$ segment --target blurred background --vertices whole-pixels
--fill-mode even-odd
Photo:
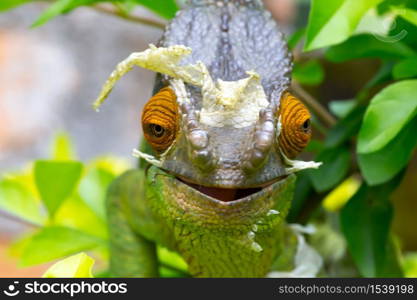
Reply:
[[[145,50],[150,43],[156,43],[162,33],[161,29],[131,22],[88,7],[80,7],[68,14],[60,16],[39,27],[31,28],[32,24],[48,5],[40,2],[27,4],[0,14],[0,174],[5,175],[28,167],[33,160],[50,158],[58,135],[67,136],[75,146],[76,158],[86,163],[103,156],[117,157],[125,167],[134,166],[135,159],[131,155],[131,150],[137,146],[141,136],[140,119],[141,109],[151,94],[154,78],[154,73],[136,67],[118,83],[111,96],[111,100],[104,104],[99,112],[95,112],[91,105],[107,77],[117,64],[131,53]],[[305,90],[326,105],[332,100],[352,99],[377,72],[381,65],[379,60],[369,59],[335,64],[319,58],[321,67],[319,77],[320,85],[306,84]],[[29,230],[33,225],[0,210],[0,277],[15,277],[40,276],[50,264],[20,269],[9,249],[16,237]],[[397,208],[393,227],[397,234],[404,237],[404,243],[409,250],[417,250],[416,219],[417,203],[405,199],[417,199],[416,189],[409,188],[417,179],[417,159],[413,159],[406,177],[394,200]],[[310,2],[290,0],[266,0],[265,3],[288,36],[307,24]],[[167,22],[145,8],[136,6],[132,14],[141,16],[163,23]],[[320,54],[314,53],[301,59],[317,59]],[[294,55],[297,59],[297,48]]]
[[[118,62],[125,58],[132,52],[144,50],[151,43],[155,43],[161,34],[161,30],[135,24],[85,8],[81,8],[66,16],[62,16],[43,26],[32,29],[29,27],[45,8],[43,3],[26,5],[6,13],[0,14],[0,172],[18,170],[34,159],[47,158],[50,152],[54,137],[60,131],[67,132],[76,146],[78,156],[81,160],[86,161],[103,154],[119,155],[132,163],[131,150],[137,146],[141,133],[139,122],[141,107],[151,93],[154,75],[150,72],[137,68],[122,80],[114,92],[110,105],[105,105],[98,114],[91,105],[105,80]],[[16,269],[15,261],[8,257],[5,248],[11,239],[26,229],[24,225],[0,214],[0,276],[38,276],[42,274],[39,269]],[[146,10],[140,8],[138,14],[158,18]]]
[[[30,28],[33,22],[47,8],[47,3],[31,3],[7,12],[0,14],[0,174],[21,169],[35,159],[48,158],[56,134],[66,132],[76,146],[78,159],[88,161],[98,156],[110,154],[121,157],[133,165],[135,159],[131,155],[131,150],[137,146],[141,136],[140,117],[142,107],[149,97],[153,88],[154,74],[147,70],[136,68],[121,80],[112,94],[112,101],[103,105],[100,112],[95,112],[91,105],[101,88],[105,80],[117,63],[133,52],[145,50],[151,42],[156,44],[163,30],[151,26],[139,25],[84,6],[67,15],[61,16],[40,27]],[[39,276],[47,266],[18,269],[15,261],[7,252],[7,247],[12,239],[26,230],[28,226],[7,215],[0,212],[0,277]],[[290,0],[268,1],[275,17],[284,23],[288,33],[296,15],[296,4]],[[145,8],[136,7],[134,14],[157,20],[166,22]]]

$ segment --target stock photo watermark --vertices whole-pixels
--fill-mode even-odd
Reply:
[[[397,17],[400,16],[406,19],[409,13],[407,9],[399,8],[394,9],[392,13],[384,18],[371,32],[374,37],[380,41],[387,43],[396,43],[402,40],[408,35],[408,31],[404,29],[398,27]],[[394,36],[390,34],[395,30],[399,31]]]
[[[84,281],[78,282],[46,282],[44,281],[40,282],[36,280],[32,282],[27,282],[23,284],[19,284],[19,281],[14,281],[3,290],[4,295],[12,297],[22,294],[55,294],[68,295],[72,297],[79,294],[126,294],[128,290],[127,287],[127,283],[109,283],[104,281],[98,282],[88,282]]]

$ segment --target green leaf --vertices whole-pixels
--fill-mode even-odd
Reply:
[[[319,85],[324,80],[325,74],[323,68],[320,63],[316,60],[311,60],[306,63],[302,64],[298,63],[295,64],[293,72],[293,78],[300,83],[304,85]]]
[[[36,27],[44,24],[59,15],[67,13],[78,7],[83,6],[90,5],[101,2],[117,2],[122,0],[56,0],[53,4],[48,7],[41,15],[32,25],[32,27]]]
[[[8,251],[7,251],[10,256],[16,258],[20,258],[23,253],[25,248],[29,244],[33,237],[35,233],[32,231],[28,232],[30,233],[24,233],[23,236],[19,236],[18,239],[12,241],[9,245]]]
[[[21,258],[21,266],[29,266],[47,262],[70,255],[97,247],[101,244],[96,238],[79,231],[64,227],[52,226],[43,228],[41,231],[34,235],[30,242],[26,246]]]
[[[324,163],[319,169],[315,170],[309,170],[308,172],[311,181],[314,187],[317,192],[323,192],[329,190],[334,187],[342,181],[346,176],[350,166],[350,152],[344,147],[339,147],[341,148],[326,149],[316,157],[315,161],[319,161]]]
[[[415,117],[395,138],[382,149],[376,152],[365,154],[358,154],[358,160],[359,166],[365,179],[369,185],[376,185],[388,181],[401,171],[408,163],[417,144],[417,136],[415,132],[417,127],[417,117]]]
[[[41,15],[32,25],[32,27],[35,27],[40,26],[44,24],[53,18],[63,13],[69,9],[73,4],[76,1],[72,0],[58,0],[48,7]],[[88,0],[84,1],[88,3]],[[79,2],[82,3],[83,1]]]
[[[93,278],[92,274],[92,270],[94,263],[94,259],[90,257],[84,253],[80,253],[59,261],[53,265],[44,273],[43,278]]]
[[[82,180],[79,187],[79,192],[81,196],[85,202],[102,220],[106,220],[105,206],[104,202],[106,197],[107,189],[111,182],[115,179],[115,175],[111,173],[105,169],[100,167],[94,167],[88,171],[86,176]]]
[[[378,10],[379,14],[385,14],[391,12],[391,13],[395,12],[399,9],[404,8],[402,9],[408,8],[413,9],[417,9],[417,3],[413,0],[385,0],[378,6]]]
[[[395,10],[395,12],[409,22],[417,26],[417,10],[404,8],[399,8]]]
[[[384,39],[389,40],[388,36],[394,21],[395,17],[392,13],[383,14],[383,15],[378,14],[377,9],[370,9],[364,16],[355,31],[354,35],[362,33],[366,33],[375,35]]]
[[[398,275],[394,267],[388,266],[394,262],[388,255],[389,251],[389,237],[390,225],[393,213],[392,205],[389,200],[389,196],[398,185],[400,180],[397,178],[388,184],[372,188],[363,183],[359,190],[342,209],[341,214],[341,229],[347,241],[349,250],[362,276],[369,277],[377,277],[394,276]]]
[[[367,11],[379,4],[383,0],[369,0],[365,1],[349,0],[334,0],[330,1],[326,0],[313,0],[307,30],[307,39],[305,47],[305,50],[308,51],[340,43],[347,39],[353,33],[360,21]]]
[[[391,234],[387,245],[385,263],[381,269],[381,277],[404,277],[404,273],[402,269],[401,262],[402,258],[401,249],[398,241],[394,238],[392,234]]]
[[[401,42],[389,43],[379,40],[375,36],[367,34],[360,34],[352,37],[344,43],[332,47],[325,53],[325,57],[329,60],[336,63],[344,62],[350,60],[364,58],[395,59],[403,59],[417,54],[411,48]]]
[[[417,98],[416,94],[417,86],[417,80],[409,80],[393,84],[383,90],[373,98],[366,112],[362,126],[359,133],[358,144],[358,153],[363,154],[375,152],[381,149],[389,143],[401,130],[417,113]]]
[[[0,3],[0,11],[4,11],[9,10],[13,8],[27,3],[33,1],[31,0],[1,0]]]
[[[351,99],[353,100],[345,100],[331,101],[329,104],[329,108],[331,112],[335,115],[340,118],[344,118],[345,117],[355,108],[356,104],[356,99]]]
[[[159,275],[162,278],[181,278],[192,277],[187,273],[185,273],[171,268],[163,265],[160,265],[158,269]]]
[[[126,1],[116,2],[113,4],[124,14],[130,14],[135,8],[137,4],[135,0],[124,0]]]
[[[40,210],[40,203],[34,197],[28,188],[21,183],[18,179],[12,177],[10,178],[6,178],[0,181],[0,209],[4,210],[14,215],[30,222],[36,224],[40,225],[44,223],[44,217],[42,217]]]
[[[175,252],[173,252],[164,247],[158,245],[157,250],[157,252],[158,260],[164,265],[174,268],[183,272],[188,272],[188,266],[187,264],[181,256]]]
[[[126,2],[121,0],[57,0],[44,11],[41,15],[32,25],[32,27],[36,27],[44,24],[53,18],[59,15],[70,12],[72,10],[80,6],[85,6],[90,5],[101,2],[112,2],[117,4],[124,5],[123,7],[128,10],[131,9],[132,3],[144,6],[162,17],[168,19],[170,19],[174,17],[178,9],[178,5],[177,5],[175,0],[130,0]]]
[[[417,252],[410,252],[412,253],[407,253],[404,257],[403,269],[404,269],[405,276],[409,278],[417,278]]]
[[[36,161],[34,169],[35,182],[42,199],[46,206],[50,215],[53,216],[56,210],[58,209],[65,199],[69,197],[73,192],[79,181],[83,167],[80,162],[62,161]]]
[[[314,190],[308,173],[305,170],[297,173],[297,178],[295,191],[294,196],[287,219],[288,223],[296,223],[300,222],[300,216],[302,213],[302,211],[306,204],[306,200],[307,202],[310,196],[314,194]]]
[[[392,29],[390,32],[389,36],[394,38],[394,39],[398,41],[401,37],[401,43],[408,45],[414,49],[415,49],[415,45],[417,44],[417,26],[409,22],[401,17],[398,17],[393,24]]]
[[[54,141],[53,146],[52,156],[54,160],[74,160],[76,157],[75,153],[74,148],[68,135],[68,134],[62,132],[57,134]]]
[[[417,77],[417,57],[412,57],[402,61],[395,65],[393,71],[393,75],[394,79],[398,80],[403,79],[415,77]]]
[[[96,213],[88,206],[84,202],[79,196],[73,196],[65,201],[61,206],[56,212],[54,217],[53,224],[75,229],[99,238],[104,241],[108,238],[106,222],[103,219],[98,217]]]
[[[161,16],[167,19],[170,19],[174,17],[178,9],[178,6],[175,0],[133,0],[139,4],[144,6]]]
[[[295,32],[290,36],[288,38],[288,46],[290,50],[293,50],[303,38],[305,36],[306,30],[305,28],[301,28]]]

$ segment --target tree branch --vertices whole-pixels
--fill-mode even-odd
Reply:
[[[90,6],[85,6],[102,13],[113,16],[121,18],[129,21],[148,26],[154,27],[160,29],[165,29],[166,24],[162,22],[154,20],[147,18],[131,15],[125,13],[119,10],[113,9],[104,5],[88,5]],[[34,0],[32,1],[39,2],[44,2],[49,3],[53,2],[53,0]]]
[[[292,85],[292,89],[296,95],[302,99],[325,124],[329,127],[331,127],[335,125],[337,121],[335,117],[329,113],[323,105],[316,99],[305,90],[304,89],[299,83],[293,81]]]
[[[96,5],[92,6],[89,6],[93,9],[99,12],[109,15],[115,16],[133,22],[153,27],[160,29],[164,29],[166,25],[162,22],[157,21],[150,19],[142,17],[135,16],[123,13],[123,12],[103,6],[104,5]]]
[[[0,217],[20,224],[34,228],[38,228],[41,226],[39,225],[23,219],[10,214],[4,211],[0,210]]]

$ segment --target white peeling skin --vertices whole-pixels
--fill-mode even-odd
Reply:
[[[322,162],[306,161],[291,160],[280,150],[282,156],[284,160],[284,164],[289,167],[286,167],[286,172],[288,175],[305,169],[315,169],[319,168],[322,164]],[[280,116],[276,126],[277,128],[277,139],[278,139],[282,129],[281,117]]]
[[[294,260],[295,268],[291,271],[286,272],[274,271],[267,274],[267,277],[272,278],[307,278],[316,277],[323,265],[323,261],[320,255],[311,247],[307,244],[303,235],[304,234],[310,234],[314,233],[314,226],[308,226],[304,227],[298,224],[293,224],[289,226],[293,230],[297,237],[298,242],[298,246],[296,254]]]
[[[280,135],[282,130],[282,126],[281,117],[280,115],[276,126],[277,131],[276,138],[277,136],[277,140]]]
[[[189,102],[190,98],[189,100],[188,94],[185,87],[183,80],[179,79],[175,79],[171,81],[171,87],[175,93],[176,95],[178,104],[181,105],[181,104]]]
[[[187,66],[179,66],[181,59],[191,53],[191,48],[179,45],[175,45],[167,48],[158,48],[151,44],[149,49],[142,52],[137,52],[133,53],[126,59],[117,65],[116,69],[112,73],[104,85],[100,94],[93,106],[96,110],[102,104],[109,94],[118,80],[135,66],[143,67],[143,68],[168,75],[174,78],[182,78],[185,82],[193,84],[201,85],[205,66],[200,64]]]
[[[237,81],[225,81],[219,80],[215,83],[210,75],[206,66],[201,62],[191,65],[181,66],[180,61],[192,52],[191,48],[180,45],[176,45],[164,48],[150,45],[150,48],[142,52],[133,53],[125,60],[119,64],[109,77],[93,106],[97,109],[104,102],[118,80],[136,65],[153,71],[168,75],[173,78],[171,85],[177,96],[180,104],[190,100],[185,87],[185,83],[201,87],[203,99],[202,108],[200,112],[200,122],[206,125],[216,127],[232,126],[236,128],[244,128],[255,124],[258,119],[260,110],[267,107],[269,103],[262,86],[260,76],[252,71],[247,72],[248,77]],[[285,169],[289,174],[308,168],[318,168],[322,163],[291,160],[283,155],[285,162],[289,167]],[[162,164],[160,160],[139,152],[135,153],[155,165]],[[278,122],[278,133],[282,123]]]
[[[289,174],[293,173],[298,172],[305,169],[315,169],[319,168],[322,164],[322,162],[306,161],[304,161],[292,160],[285,156],[285,154],[281,152],[282,156],[283,156],[285,165],[290,166],[286,168],[286,173]]]
[[[232,126],[236,128],[243,128],[255,124],[259,117],[259,113],[261,109],[266,108],[269,104],[262,86],[260,82],[260,76],[254,72],[247,72],[249,77],[236,81],[226,81],[218,80],[215,86],[210,85],[210,92],[205,90],[203,86],[203,107],[200,114],[200,122],[210,126],[217,127]]]
[[[149,163],[159,168],[163,167],[162,166],[162,162],[155,157],[151,155],[144,153],[136,149],[133,149],[133,151],[132,155],[137,158],[141,158],[145,160]]]
[[[157,47],[151,44],[149,49],[145,50],[146,51],[131,54],[125,62],[130,63],[149,70],[170,76],[170,77],[182,79],[186,82],[197,85],[201,83],[202,78],[200,74],[202,73],[201,64],[185,66],[180,66],[180,61],[192,52],[191,48],[180,45],[176,45],[165,48],[166,47]]]
[[[276,215],[280,214],[279,213],[279,211],[271,209],[271,211],[270,209],[267,213],[267,216]]]
[[[217,127],[221,127],[229,125],[238,128],[242,128],[255,124],[258,118],[260,110],[267,107],[269,104],[260,81],[260,76],[253,71],[247,72],[248,77],[237,81],[232,81],[228,82],[219,80],[215,83],[212,78],[206,66],[201,62],[191,65],[180,65],[180,61],[191,53],[191,48],[180,45],[176,45],[164,48],[150,45],[150,48],[142,52],[133,53],[125,60],[119,63],[108,79],[94,105],[97,110],[109,94],[118,80],[136,65],[171,77],[202,88],[203,103],[199,121],[207,125]],[[182,87],[177,84],[174,90],[178,93],[178,88],[183,92]],[[180,101],[185,101],[184,93],[182,93]]]

